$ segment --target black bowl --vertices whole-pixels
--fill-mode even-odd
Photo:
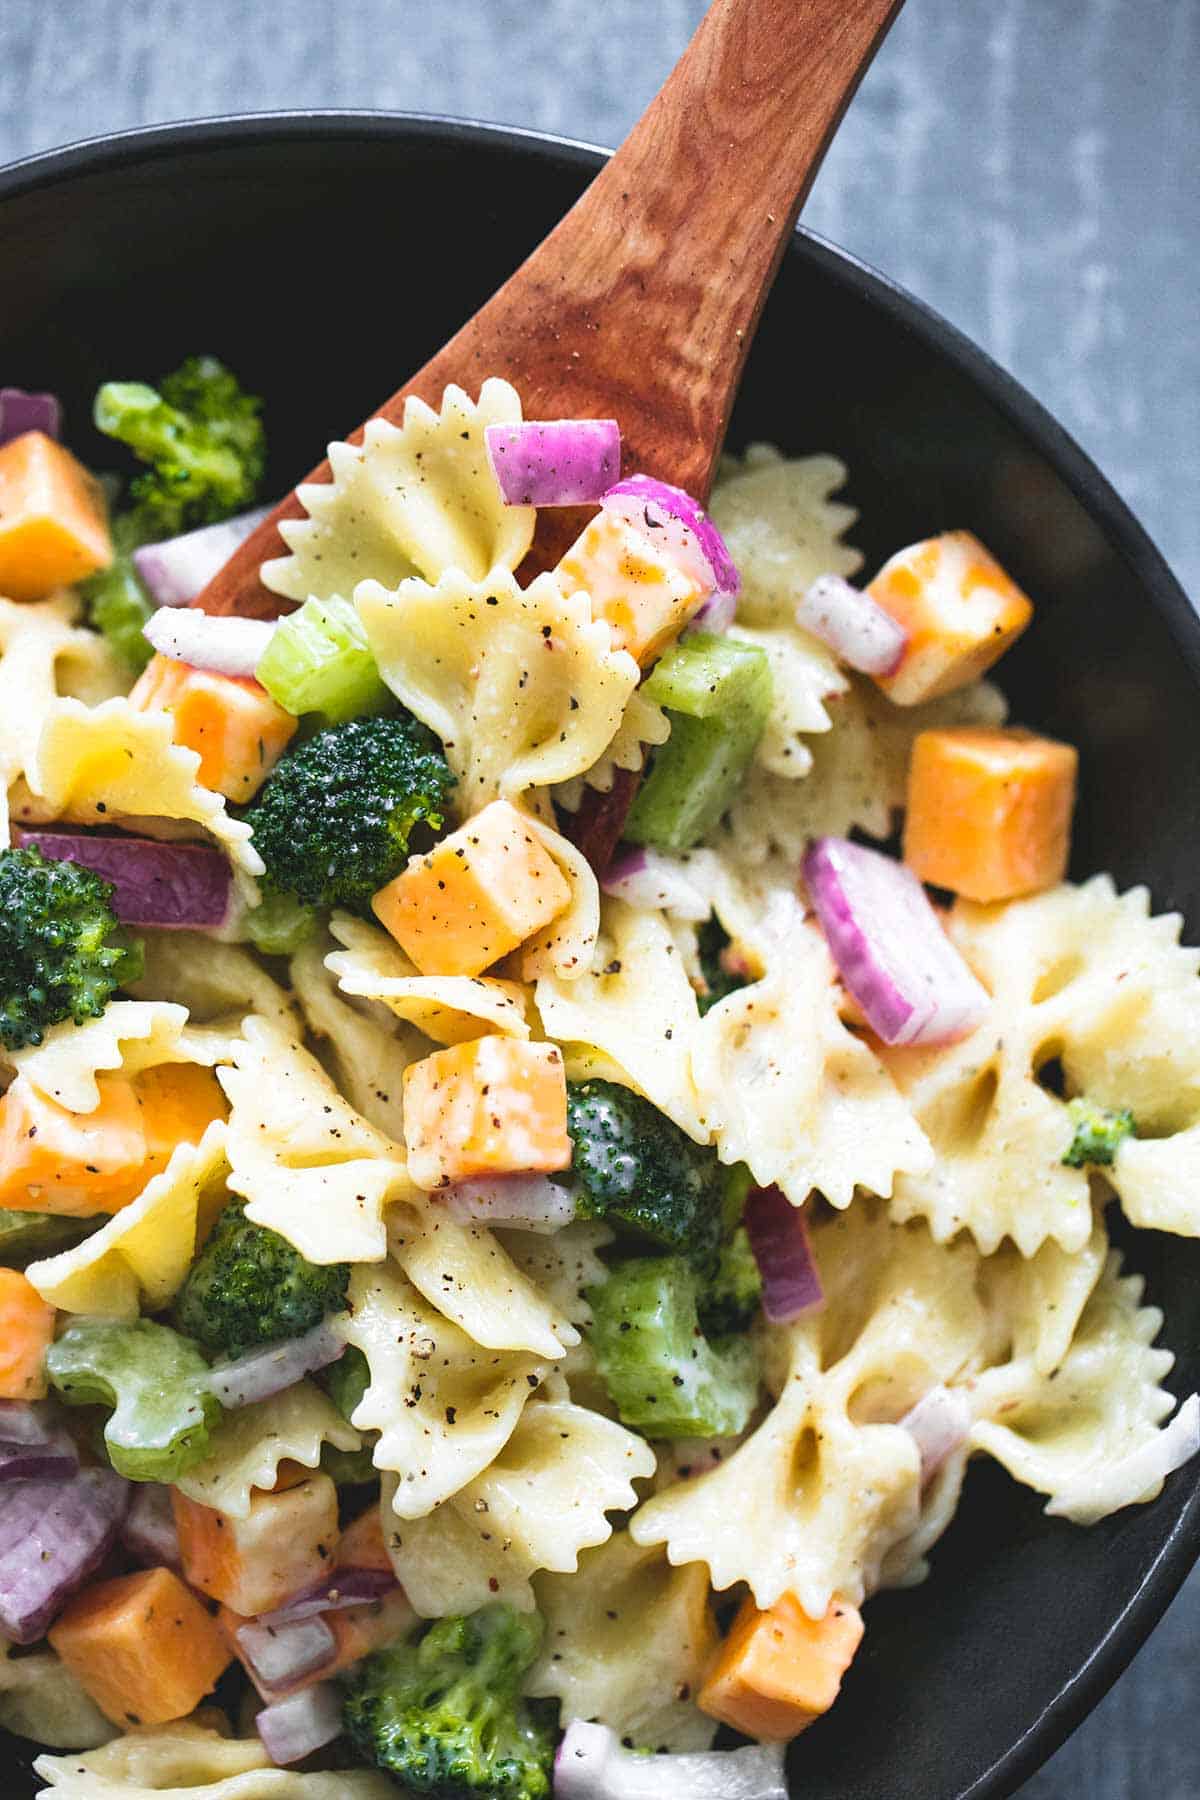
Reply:
[[[197,349],[221,353],[268,397],[273,487],[282,491],[438,346],[520,261],[581,191],[601,161],[599,152],[537,135],[450,121],[372,115],[311,114],[230,120],[137,132],[34,159],[0,174],[0,376],[64,394],[71,443],[103,467],[107,448],[87,427],[91,392],[103,377],[154,375]],[[1200,929],[1200,765],[1195,754],[1200,625],[1159,555],[1100,474],[1034,401],[943,320],[833,248],[801,232],[787,254],[748,367],[730,443],[765,437],[792,452],[829,449],[847,460],[868,566],[907,541],[953,525],[973,528],[1037,600],[1036,624],[1002,668],[1016,716],[1079,745],[1083,767],[1074,872],[1110,869],[1121,886],[1147,880],[1159,908],[1178,908]],[[1154,1625],[1200,1551],[1200,1495],[1190,1471],[1173,1476],[1160,1500],[1086,1531],[1042,1517],[1038,1499],[986,1465],[972,1470],[961,1510],[922,1588],[871,1603],[866,1641],[835,1711],[796,1746],[795,1792],[851,1800],[962,1800],[1011,1793],[1096,1703]],[[1160,1234],[1137,1234],[1127,1248],[1165,1314],[1180,1394],[1200,1386],[1200,1249]],[[32,1792],[27,1745],[0,1745],[0,1788],[13,1800]]]

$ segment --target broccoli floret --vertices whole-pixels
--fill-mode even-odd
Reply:
[[[264,955],[291,956],[315,937],[320,925],[320,916],[316,909],[301,902],[292,894],[272,891],[264,895],[259,905],[247,911],[243,924],[244,936]]]
[[[757,1314],[762,1294],[762,1278],[745,1227],[739,1227],[729,1241],[721,1247],[715,1273],[701,1293],[698,1300],[699,1320],[705,1335],[711,1338],[745,1331]]]
[[[698,1145],[645,1098],[618,1084],[602,1080],[568,1084],[568,1131],[572,1141],[572,1172],[577,1190],[577,1215],[619,1224],[667,1249],[684,1253],[700,1265],[713,1262],[722,1234],[722,1203],[728,1176],[712,1149]]]
[[[721,999],[747,985],[748,977],[743,973],[734,971],[729,953],[732,941],[714,912],[699,928],[697,938],[699,961],[705,989],[697,995],[700,1014],[704,1014]]]
[[[131,670],[140,671],[153,653],[142,632],[154,606],[131,560],[137,548],[228,517],[252,505],[266,458],[259,399],[243,393],[235,376],[213,357],[192,357],[161,382],[159,391],[142,383],[112,382],[98,389],[93,416],[100,432],[128,445],[148,468],[129,483],[129,505],[112,519],[113,562],[82,585],[91,621]]]
[[[617,1267],[604,1282],[587,1290],[594,1317],[586,1331],[600,1374],[623,1422],[651,1438],[728,1437],[744,1431],[758,1398],[758,1351],[747,1337],[708,1339],[701,1330],[698,1307],[703,1289],[701,1275],[681,1256],[633,1259]]]
[[[1111,1165],[1121,1144],[1136,1131],[1134,1118],[1130,1109],[1108,1109],[1083,1097],[1068,1101],[1067,1110],[1073,1129],[1072,1141],[1062,1160],[1067,1167],[1080,1168],[1090,1165]]]
[[[10,1050],[42,1043],[46,1029],[69,1018],[78,1024],[101,1015],[114,991],[139,977],[142,966],[141,945],[121,943],[111,904],[114,888],[96,874],[72,862],[46,860],[36,848],[0,850],[0,1042]]]
[[[174,1316],[179,1327],[208,1351],[237,1357],[256,1346],[300,1336],[318,1324],[327,1313],[344,1308],[349,1272],[348,1264],[312,1265],[279,1234],[245,1219],[243,1200],[233,1200],[223,1210],[176,1298]]]
[[[314,906],[362,906],[406,865],[411,832],[419,824],[438,832],[445,821],[447,800],[454,780],[437,738],[408,712],[392,716],[362,718],[316,733],[277,765],[246,818],[253,828],[254,844],[266,866],[268,886]]]
[[[417,1644],[402,1644],[374,1654],[352,1668],[345,1680],[344,1725],[359,1751],[411,1793],[452,1800],[539,1800],[550,1794],[554,1734],[531,1705],[520,1698],[520,1686],[540,1647],[543,1626],[537,1614],[518,1613],[509,1605],[495,1604],[470,1615],[446,1618],[433,1626]]]

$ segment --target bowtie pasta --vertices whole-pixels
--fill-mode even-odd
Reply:
[[[1108,1238],[1110,1206],[1134,1225],[1200,1237],[1200,958],[1144,890],[1066,880],[1076,753],[1017,726],[987,674],[1030,619],[1033,603],[965,530],[904,546],[862,587],[842,464],[756,445],[723,463],[710,509],[646,474],[620,481],[618,421],[527,422],[507,382],[447,393],[330,450],[330,481],[306,486],[263,582],[296,608],[273,625],[180,611],[213,571],[208,524],[252,500],[263,457],[257,403],[212,359],[195,359],[156,390],[110,383],[97,414],[147,465],[113,519],[68,450],[44,437],[65,500],[0,617],[0,1630],[0,1726],[40,1743],[47,1793],[141,1795],[547,1797],[560,1732],[585,1760],[596,1730],[662,1757],[663,1792],[726,1792],[719,1725],[770,1745],[796,1736],[833,1703],[879,1591],[920,1583],[981,1456],[1081,1526],[1154,1498],[1200,1445],[1200,1398],[1176,1406],[1159,1313]],[[600,504],[558,566],[526,575],[541,507]],[[180,501],[167,450],[185,441],[199,489]]]

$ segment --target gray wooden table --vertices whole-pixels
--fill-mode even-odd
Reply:
[[[814,228],[884,269],[960,325],[1030,387],[1080,439],[1140,515],[1189,591],[1200,598],[1200,0],[911,0],[856,100],[805,214]],[[341,105],[441,111],[543,127],[598,142],[616,143],[656,88],[703,10],[700,0],[262,0],[0,0],[0,161],[120,126],[243,109]],[[1200,1791],[1200,1741],[1193,1688],[1200,1629],[1200,1580],[1193,1579],[1146,1650],[1084,1728],[1025,1790],[1028,1800],[1189,1800]]]

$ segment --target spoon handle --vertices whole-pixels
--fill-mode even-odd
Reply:
[[[567,215],[500,289],[376,414],[399,424],[407,396],[417,393],[434,405],[451,380],[474,392],[488,375],[503,375],[520,391],[526,417],[616,416],[621,423],[625,464],[707,496],[746,355],[787,239],[837,125],[902,0],[715,0],[679,62],[626,141]],[[285,550],[276,524],[304,512],[292,493],[247,540],[198,598],[209,612],[274,616],[282,604],[257,582],[258,565]],[[329,480],[325,462],[306,479]]]

